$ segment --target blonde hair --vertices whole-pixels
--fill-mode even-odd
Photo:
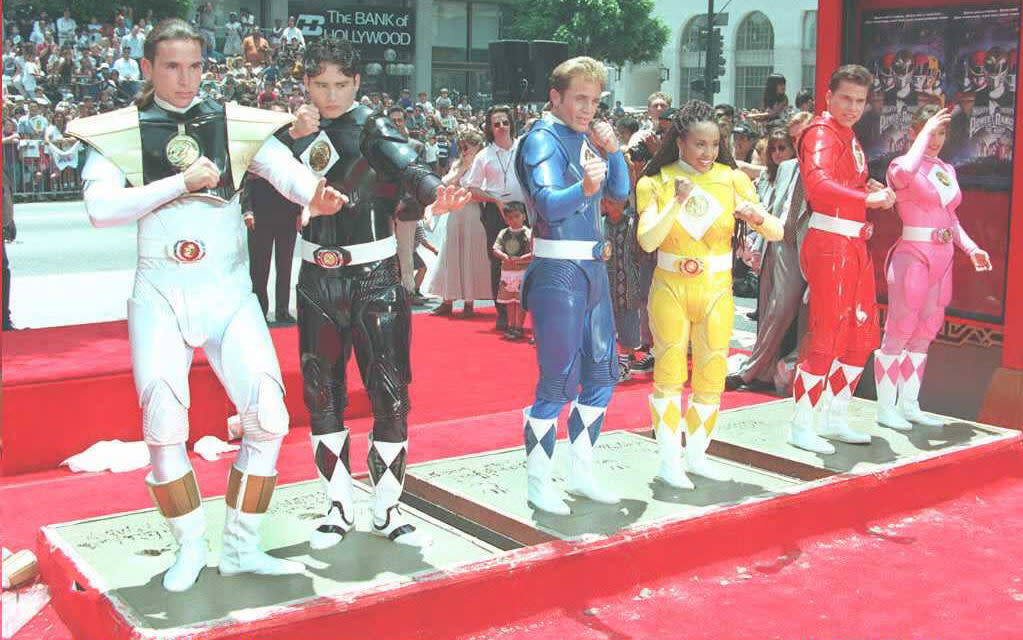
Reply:
[[[550,87],[563,94],[570,84],[572,78],[579,77],[597,82],[603,87],[607,85],[607,78],[606,71],[602,63],[590,57],[580,56],[565,61],[555,67],[550,76]]]

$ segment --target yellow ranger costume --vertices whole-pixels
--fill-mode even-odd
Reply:
[[[716,421],[727,370],[727,356],[734,318],[731,269],[733,263],[731,241],[735,225],[734,212],[743,202],[758,204],[757,193],[745,173],[717,163],[702,174],[682,160],[663,167],[657,176],[646,176],[637,183],[637,206],[641,213],[637,239],[645,251],[657,251],[657,263],[649,296],[648,308],[654,343],[654,393],[649,399],[661,457],[661,478],[675,487],[692,488],[681,467],[681,423],[686,424],[687,438],[685,460],[689,472],[714,479],[725,479],[709,465],[705,455]],[[769,241],[782,239],[783,229],[780,221],[761,210],[765,222],[752,227]],[[682,390],[687,378],[687,349],[691,340],[693,357],[692,402],[687,411],[683,409]],[[693,182],[693,189],[682,205],[675,201],[675,181],[682,176]]]

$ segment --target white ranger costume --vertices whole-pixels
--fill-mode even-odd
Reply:
[[[175,591],[189,589],[206,563],[205,520],[199,491],[187,455],[189,391],[188,376],[194,349],[201,346],[241,417],[244,434],[241,448],[231,471],[226,499],[228,509],[219,567],[222,574],[251,573],[275,575],[303,572],[301,563],[274,558],[259,550],[259,524],[269,504],[276,478],[275,462],[289,422],[279,364],[249,276],[245,229],[237,195],[247,169],[263,177],[288,198],[306,207],[314,196],[318,181],[272,134],[293,121],[291,115],[200,100],[181,110],[155,97],[148,105],[123,109],[71,122],[67,132],[92,147],[83,170],[85,205],[94,227],[138,222],[138,261],[134,290],[127,308],[134,376],[143,416],[143,432],[152,454],[152,473],[146,478],[154,500],[180,545],[176,561],[164,577],[165,588]],[[216,189],[187,192],[183,172],[202,155],[211,159],[222,173]]]

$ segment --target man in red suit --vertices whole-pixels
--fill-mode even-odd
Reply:
[[[814,119],[799,140],[800,170],[807,198],[813,212],[799,260],[809,288],[809,331],[802,346],[794,386],[795,411],[789,437],[790,444],[822,455],[836,452],[826,438],[854,444],[870,443],[870,436],[848,427],[848,407],[867,359],[880,342],[873,267],[866,243],[873,230],[866,218],[866,208],[891,208],[895,201],[894,191],[868,178],[866,156],[852,129],[863,114],[873,77],[860,65],[845,65],[833,72],[826,97],[827,111]],[[823,398],[825,409],[819,432],[814,426],[815,409]]]

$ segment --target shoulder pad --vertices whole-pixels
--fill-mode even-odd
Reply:
[[[296,119],[292,115],[273,111],[241,106],[234,102],[230,102],[225,105],[225,114],[230,162],[235,189],[239,188],[251,161],[265,141],[281,129],[291,124]]]
[[[373,110],[366,106],[359,104],[350,112],[350,116],[357,125],[364,125],[370,118],[373,114]]]
[[[127,180],[132,186],[142,186],[143,182],[141,135],[139,127],[139,113],[135,105],[90,117],[72,120],[67,124],[66,133],[80,140],[108,159],[124,173]]]
[[[534,127],[520,143],[520,154],[526,164],[533,167],[549,159],[559,152],[560,148],[559,142],[554,134],[546,128],[538,128]]]
[[[229,123],[244,123],[256,125],[269,125],[275,131],[293,123],[296,118],[291,114],[257,108],[242,106],[235,102],[230,102],[224,105],[225,115]]]

